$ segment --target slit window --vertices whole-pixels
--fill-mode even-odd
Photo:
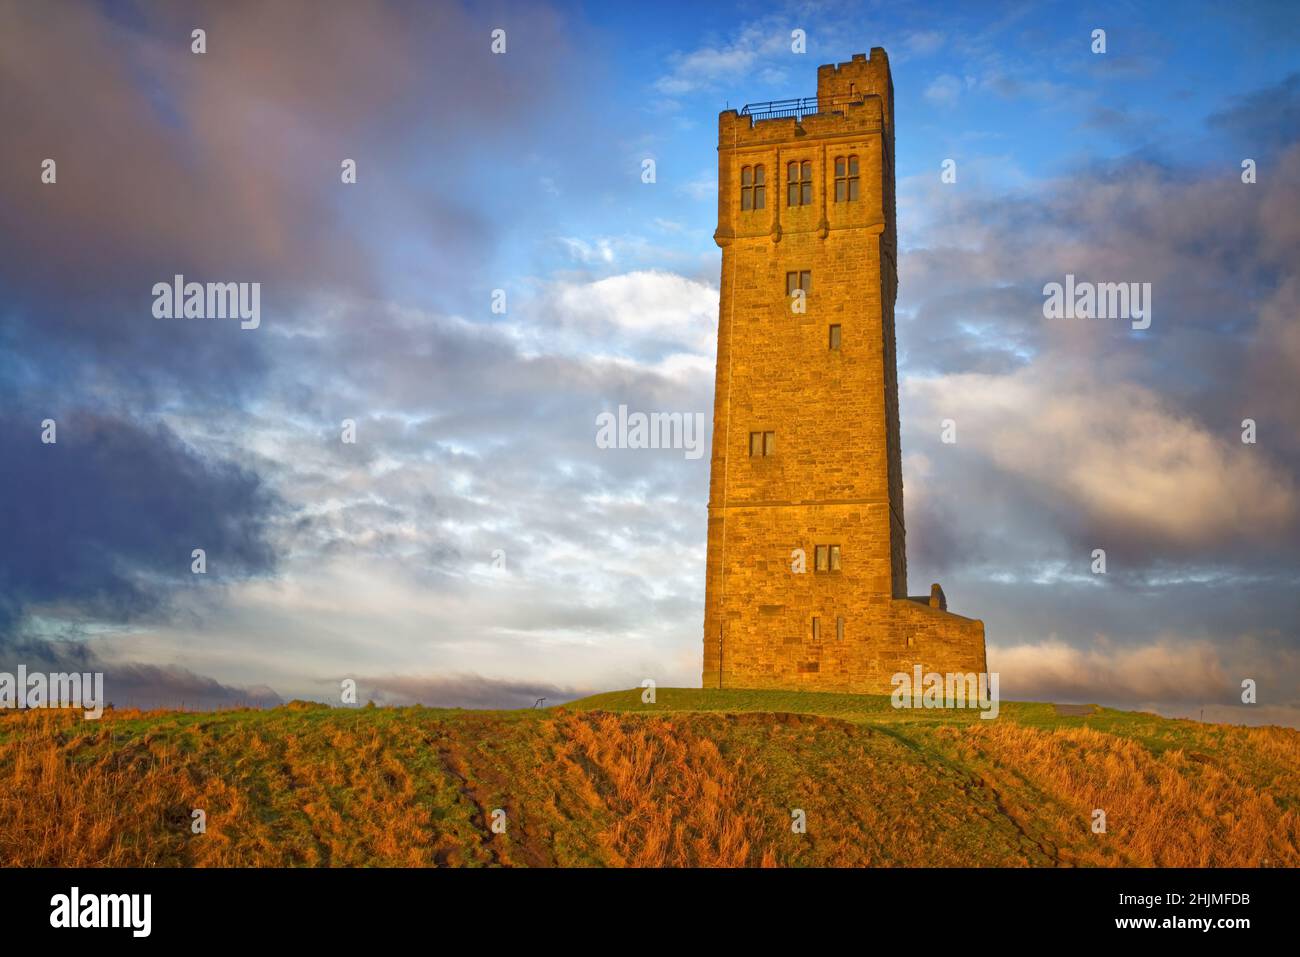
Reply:
[[[844,641],[845,622],[845,618],[841,616],[836,618],[836,637],[837,641]]]
[[[859,197],[859,158],[855,154],[845,157],[837,157],[834,162],[835,176],[835,202],[850,202],[857,201]]]
[[[820,641],[820,618],[815,616],[812,619],[812,640],[816,642]]]
[[[839,350],[841,343],[841,326],[838,324],[833,324],[829,326],[828,348],[831,350]]]
[[[837,572],[841,570],[840,545],[815,545],[815,572]]]
[[[800,162],[790,162],[787,166],[787,205],[792,207],[812,204],[812,164],[810,160]]]

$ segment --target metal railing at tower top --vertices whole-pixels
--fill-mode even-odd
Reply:
[[[822,113],[834,112],[834,107],[850,103],[861,102],[862,96],[855,94],[843,94],[838,96],[810,97],[770,101],[747,104],[740,110],[740,115],[750,117],[755,120],[789,117],[801,118]]]

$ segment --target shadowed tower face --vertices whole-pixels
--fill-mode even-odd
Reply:
[[[816,98],[757,105],[719,115],[719,221],[715,239],[723,251],[709,512],[703,686],[889,692],[891,675],[919,664],[928,672],[985,671],[983,623],[949,613],[938,585],[925,598],[908,599],[894,324],[897,282],[892,79],[884,50],[819,68]]]

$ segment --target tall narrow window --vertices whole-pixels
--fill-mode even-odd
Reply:
[[[829,326],[829,337],[828,346],[830,350],[839,350],[841,342],[841,326],[838,324],[833,324]]]
[[[820,641],[820,618],[815,616],[812,619],[812,640],[816,642]]]
[[[835,176],[835,202],[857,201],[859,197],[859,158],[855,155],[844,157],[837,157],[834,162]]]
[[[774,431],[767,431],[763,433],[763,456],[770,456],[774,455],[774,451],[775,435]]]
[[[837,641],[844,641],[845,622],[845,618],[841,616],[836,619],[836,637]]]
[[[839,571],[841,567],[840,549],[840,545],[830,545],[829,550],[830,571]]]
[[[741,167],[741,211],[759,210],[765,208],[765,174],[763,165]]]
[[[790,162],[787,166],[787,206],[812,205],[812,164],[810,160],[800,162]]]
[[[815,571],[820,572],[828,571],[828,546],[818,544],[815,548]]]

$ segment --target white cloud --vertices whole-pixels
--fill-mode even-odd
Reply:
[[[929,55],[937,51],[945,43],[945,36],[939,31],[915,31],[907,35],[904,40],[904,50],[909,54],[919,56]]]
[[[615,248],[615,240],[607,238],[601,238],[591,241],[570,237],[558,237],[558,241],[575,261],[585,264],[603,263],[607,264],[613,263],[616,257]]]
[[[586,282],[559,280],[545,285],[536,308],[527,311],[517,332],[531,342],[530,348],[612,354],[648,359],[670,352],[682,352],[711,362],[716,346],[718,294],[717,287],[661,270],[651,270],[626,273]]]
[[[950,74],[942,74],[934,79],[927,87],[923,94],[926,98],[937,104],[945,106],[951,106],[956,104],[963,89],[963,83],[959,78]]]
[[[703,46],[691,51],[673,53],[668,57],[669,71],[654,82],[654,89],[667,96],[679,96],[711,87],[722,81],[754,73],[763,59],[777,54],[790,52],[790,26],[785,24],[784,18],[767,18],[762,21],[745,25],[731,42]]]
[[[1254,724],[1269,720],[1300,726],[1300,703],[1294,693],[1300,682],[1300,657],[1293,651],[1260,644],[1246,635],[1227,645],[1169,634],[1155,641],[1134,645],[1097,635],[1091,647],[1079,648],[1054,640],[1005,646],[989,644],[989,668],[1001,673],[1001,692],[1007,698],[1065,703],[1091,703],[1188,715],[1205,705],[1210,719]],[[1260,702],[1267,706],[1267,717],[1251,715],[1255,707],[1241,705],[1242,681],[1248,677],[1256,681]]]
[[[717,197],[717,179],[716,172],[704,172],[695,178],[679,185],[677,191],[686,195],[697,201],[710,200]]]
[[[1236,429],[1214,432],[1173,408],[1166,400],[1140,384],[1101,381],[1071,373],[1044,358],[1031,366],[1003,376],[969,373],[906,381],[905,387],[935,421],[948,417],[957,421],[963,452],[985,459],[1008,476],[1030,481],[1044,498],[1078,510],[1083,520],[1096,525],[1098,539],[1109,529],[1123,529],[1175,545],[1202,546],[1243,538],[1274,538],[1296,523],[1298,494],[1292,479],[1259,448],[1242,444]]]

